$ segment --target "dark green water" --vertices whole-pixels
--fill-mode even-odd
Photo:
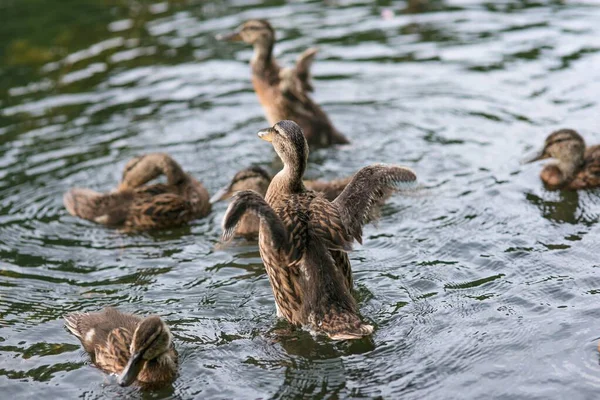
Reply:
[[[9,0],[0,3],[0,386],[3,399],[46,398],[113,398],[126,395],[154,398],[311,398],[502,399],[595,398],[600,390],[600,365],[596,347],[600,332],[599,190],[575,193],[547,192],[537,179],[541,166],[518,163],[555,128],[574,127],[592,144],[599,143],[600,43],[600,5],[595,1],[436,1],[423,13],[404,13],[402,1],[226,2],[176,1],[157,3],[115,0]],[[351,253],[362,314],[377,327],[371,342],[333,343],[302,332],[277,336],[272,330],[287,326],[277,322],[272,293],[255,245],[239,243],[223,250],[216,249],[225,204],[219,204],[209,217],[177,230],[130,236],[70,217],[62,207],[62,195],[69,187],[82,186],[104,191],[114,187],[128,158],[143,152],[168,151],[213,192],[225,184],[236,171],[254,163],[271,166],[274,151],[255,135],[266,123],[249,81],[249,47],[215,42],[214,36],[252,17],[269,18],[281,39],[275,50],[282,63],[291,63],[306,46],[321,48],[314,68],[317,99],[353,145],[312,152],[308,176],[328,178],[349,174],[371,162],[406,164],[418,172],[422,186],[417,192],[394,197],[385,208],[378,227],[366,227],[364,244]],[[170,322],[181,357],[180,376],[171,389],[144,394],[118,387],[115,381],[90,365],[77,340],[63,329],[62,316],[71,311],[94,311],[108,305],[143,314],[158,313]],[[384,9],[395,12],[392,20],[381,17]]]

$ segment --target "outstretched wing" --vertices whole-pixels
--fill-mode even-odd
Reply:
[[[263,197],[256,192],[251,190],[245,190],[237,193],[233,198],[227,210],[223,219],[222,226],[223,231],[222,235],[222,239],[225,243],[232,238],[236,227],[243,215],[247,212],[254,212],[269,229],[273,247],[276,249],[288,250],[288,235],[282,221],[272,208],[267,204]]]
[[[282,68],[279,73],[279,88],[283,96],[288,100],[291,105],[294,105],[294,111],[301,114],[307,114],[307,111],[303,109],[308,105],[310,101],[308,97],[308,94],[304,87],[302,82],[298,77],[295,69],[291,68]]]
[[[314,89],[312,85],[310,69],[313,61],[318,50],[317,48],[309,48],[302,53],[298,58],[296,62],[296,74],[302,86],[302,89],[306,92],[312,92]]]
[[[362,243],[362,226],[368,222],[369,216],[374,205],[388,193],[390,189],[394,189],[400,187],[411,187],[416,184],[417,176],[411,169],[399,166],[378,164],[374,164],[363,168],[356,173],[351,181],[333,203],[337,208],[342,221],[351,236],[355,238],[359,243]]]
[[[311,229],[324,244],[328,250],[348,251],[352,249],[352,237],[344,223],[337,207],[332,203],[320,195],[316,195],[312,200],[310,206],[310,225]]]

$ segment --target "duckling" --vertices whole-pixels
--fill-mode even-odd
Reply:
[[[349,143],[348,139],[333,126],[328,117],[321,108],[308,94],[313,91],[310,73],[310,68],[317,51],[314,47],[303,52],[297,60],[295,68],[281,68],[272,55],[275,41],[275,33],[270,23],[264,20],[255,19],[244,22],[237,31],[224,35],[218,35],[217,39],[231,41],[242,41],[254,47],[254,55],[251,61],[252,81],[255,91],[264,110],[269,124],[273,125],[278,121],[287,119],[296,121],[302,128],[308,141],[311,146],[325,147],[334,144],[345,144]]]
[[[126,230],[143,230],[175,227],[208,215],[211,209],[208,192],[202,184],[184,172],[178,163],[165,153],[153,153],[130,159],[124,170],[121,183],[115,191],[103,194],[89,189],[75,188],[64,194],[64,205],[71,215],[113,227],[120,227]],[[166,175],[167,184],[144,185],[162,174]]]
[[[211,199],[211,203],[227,199],[235,193],[242,190],[253,190],[264,197],[272,178],[265,170],[257,166],[253,166],[236,173],[229,185],[219,190]],[[348,177],[331,181],[316,180],[316,181],[305,180],[304,183],[307,189],[323,193],[324,197],[332,202],[343,190],[350,181],[352,177]],[[246,213],[240,220],[236,228],[236,236],[244,237],[249,240],[253,240],[257,237],[259,229],[259,217],[250,213]]]
[[[93,361],[98,367],[106,372],[118,375],[118,384],[122,386],[128,386],[135,382],[140,386],[147,388],[162,386],[170,383],[175,379],[177,372],[178,357],[172,341],[172,335],[167,325],[157,316],[151,316],[144,318],[135,315],[123,313],[113,308],[107,308],[100,312],[94,313],[73,313],[64,317],[66,328],[81,341],[84,348],[91,356]]]
[[[571,129],[562,129],[552,133],[546,138],[544,147],[541,152],[526,162],[532,162],[553,157],[557,162],[547,164],[542,170],[540,177],[549,189],[566,189],[575,190],[596,187],[600,186],[600,145],[586,147],[584,139],[575,131]]]
[[[331,203],[322,194],[308,190],[302,180],[307,165],[308,145],[300,127],[292,121],[280,121],[272,127],[258,132],[259,137],[271,143],[285,166],[272,180],[264,198],[255,191],[247,190],[239,192],[235,195],[224,216],[222,241],[226,242],[231,239],[238,223],[246,212],[253,212],[260,217],[259,248],[274,294],[278,316],[285,318],[292,324],[304,326],[315,332],[323,333],[335,340],[355,339],[372,334],[373,327],[361,321],[356,300],[352,295],[353,285],[351,267],[347,253],[352,247],[353,239],[362,242],[362,227],[368,218],[370,209],[385,194],[385,190],[401,185],[413,186],[416,182],[416,175],[412,170],[399,166],[375,164],[365,167],[358,171],[340,195]]]

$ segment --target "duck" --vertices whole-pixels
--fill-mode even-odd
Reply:
[[[139,316],[121,312],[113,307],[108,307],[99,312],[83,313],[78,312],[65,315],[65,327],[80,340],[85,351],[89,353],[94,363],[103,371],[118,375],[117,381],[120,386],[128,386],[134,383],[144,388],[155,388],[172,383],[177,375],[178,356],[173,343],[173,338],[168,326],[159,316],[154,315],[143,318]]]
[[[260,217],[259,250],[274,294],[277,315],[295,326],[301,326],[316,334],[324,334],[333,340],[345,340],[358,339],[372,334],[373,326],[361,320],[353,293],[353,283],[351,267],[347,252],[351,250],[353,241],[362,242],[362,228],[368,219],[370,210],[388,189],[400,187],[414,187],[418,176],[409,168],[395,165],[373,164],[360,169],[341,193],[332,203],[320,193],[307,189],[302,179],[306,168],[309,148],[300,126],[293,121],[283,120],[271,127],[257,132],[260,138],[271,143],[284,166],[273,178],[264,197],[252,190],[243,190],[234,195],[223,218],[222,227],[222,240],[225,244],[232,238],[237,225],[246,213],[251,212]]]
[[[312,63],[317,52],[317,48],[309,48],[298,57],[294,68],[281,68],[273,56],[273,49],[275,42],[275,31],[268,21],[260,19],[253,19],[245,22],[234,32],[226,34],[217,35],[217,39],[228,41],[241,41],[253,46],[254,54],[250,62],[252,74],[252,84],[266,115],[270,126],[281,120],[292,120],[299,124],[303,130],[310,145],[317,147],[326,147],[337,144],[346,144],[350,141],[335,128],[327,115],[311,97],[309,93],[313,91],[310,70]]]
[[[211,199],[211,203],[213,203],[231,198],[237,192],[243,190],[253,190],[264,197],[272,178],[267,171],[258,166],[252,166],[236,173],[230,183],[215,193]],[[323,193],[324,197],[332,202],[343,190],[350,181],[352,177],[347,177],[330,181],[318,180],[304,180],[304,185],[310,190]],[[235,235],[245,238],[249,240],[253,240],[257,237],[259,229],[259,217],[253,214],[249,213],[242,217],[236,228]]]
[[[133,158],[126,164],[121,181],[116,190],[108,193],[100,193],[86,188],[73,188],[64,195],[63,201],[66,209],[71,215],[108,226],[121,228],[127,231],[171,228],[185,224],[195,219],[205,217],[211,210],[210,196],[204,186],[189,174],[185,173],[179,164],[167,153],[150,153]],[[166,175],[167,183],[146,184],[162,174]]]
[[[534,157],[525,162],[529,163],[545,159],[552,158],[556,160],[544,166],[539,176],[548,189],[553,190],[559,189],[576,190],[596,187],[600,186],[600,145],[587,147],[583,138],[579,133],[572,129],[561,129],[551,133],[546,139],[544,146]]]

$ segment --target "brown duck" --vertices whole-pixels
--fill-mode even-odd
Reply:
[[[131,159],[126,165],[121,182],[117,190],[104,194],[88,189],[74,188],[64,195],[64,204],[69,213],[78,217],[99,223],[128,230],[143,230],[176,227],[198,218],[206,216],[211,210],[208,193],[201,183],[183,171],[179,164],[166,153],[152,153]],[[167,184],[160,183],[149,185],[144,185],[162,174],[166,175]]]
[[[117,374],[119,385],[126,386],[135,383],[143,387],[159,387],[170,383],[176,378],[178,358],[172,342],[172,335],[167,325],[157,316],[150,316],[143,319],[135,315],[123,313],[113,308],[106,308],[102,312],[94,313],[75,313],[65,316],[65,327],[80,340],[84,348],[91,356],[94,363],[105,372]]]
[[[576,131],[569,129],[562,129],[552,133],[546,138],[544,147],[541,152],[526,162],[532,162],[553,157],[558,161],[545,165],[540,175],[541,179],[549,189],[568,189],[575,190],[596,187],[600,186],[600,145],[586,147],[585,141]]]
[[[242,191],[235,195],[225,215],[223,222],[223,240],[228,241],[232,237],[236,226],[246,212],[256,213],[260,218],[259,249],[273,289],[278,315],[285,318],[292,324],[305,326],[316,332],[321,332],[336,340],[354,339],[372,334],[373,327],[361,321],[356,301],[352,294],[353,283],[347,251],[351,249],[353,240],[362,241],[362,227],[369,216],[369,211],[377,200],[386,194],[384,189],[394,188],[399,184],[414,185],[417,176],[408,168],[378,164],[365,167],[357,172],[341,194],[331,203],[323,195],[306,189],[302,179],[307,164],[308,146],[300,127],[292,121],[280,121],[271,128],[259,132],[259,137],[272,143],[275,150],[283,162],[284,168],[271,180],[265,199],[255,191]]]
[[[327,116],[320,106],[315,103],[309,95],[313,88],[310,77],[310,67],[317,51],[313,48],[307,50],[299,56],[295,68],[281,68],[272,55],[275,41],[275,33],[271,25],[266,20],[249,20],[233,33],[217,36],[218,39],[232,41],[242,41],[254,47],[254,55],[251,61],[252,79],[253,86],[270,124],[286,119],[296,121],[302,128],[310,145],[324,147],[334,144],[345,144],[350,142],[332,124]]]
[[[211,203],[227,199],[231,197],[236,192],[244,190],[253,190],[263,197],[265,196],[272,178],[265,170],[257,166],[253,166],[236,173],[230,184],[217,192],[211,199]],[[313,181],[305,180],[304,184],[307,189],[322,193],[326,199],[332,201],[341,193],[353,177],[348,177],[331,181],[315,180]],[[235,231],[236,235],[244,237],[248,239],[253,239],[258,235],[259,227],[259,217],[251,213],[247,213],[242,217],[237,226]]]

